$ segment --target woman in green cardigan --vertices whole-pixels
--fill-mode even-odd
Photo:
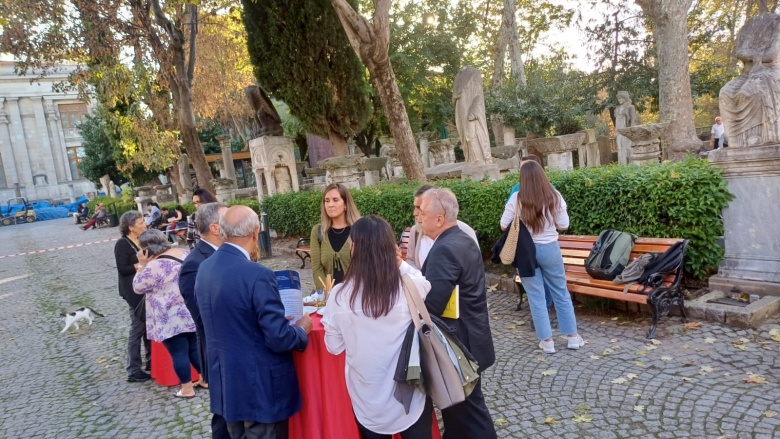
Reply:
[[[324,191],[321,206],[321,223],[315,225],[311,231],[310,244],[313,279],[317,290],[325,289],[323,282],[329,273],[336,283],[342,283],[350,262],[350,252],[349,237],[351,225],[360,218],[360,214],[346,186],[340,183],[334,183],[327,186]]]

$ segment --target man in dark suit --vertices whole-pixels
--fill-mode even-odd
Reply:
[[[489,324],[483,260],[478,245],[457,226],[458,205],[457,198],[449,189],[433,188],[423,194],[418,221],[426,235],[435,240],[421,271],[431,284],[431,290],[424,301],[429,312],[438,316],[442,315],[456,285],[459,285],[459,301],[460,317],[456,319],[444,319],[445,323],[456,329],[456,336],[474,356],[479,366],[480,373],[495,363],[495,353]],[[481,388],[481,378],[472,393],[463,402],[441,411],[445,427],[443,439],[493,439],[497,437],[491,416],[487,408]]]
[[[202,262],[196,278],[195,291],[208,345],[211,411],[225,418],[231,439],[286,439],[288,435],[288,419],[301,408],[301,397],[291,350],[305,350],[313,323],[306,313],[293,327],[287,320],[274,274],[271,270],[250,260],[250,254],[257,250],[260,228],[258,215],[247,206],[233,206],[228,209],[220,221],[220,229],[225,242],[212,256]]]
[[[208,369],[207,343],[202,321],[195,293],[195,283],[197,273],[202,262],[213,254],[223,242],[220,232],[219,220],[228,208],[224,203],[208,203],[199,207],[196,225],[201,239],[186,258],[182,266],[179,279],[179,288],[186,305],[196,324],[196,329],[200,360],[200,364],[204,365],[201,372],[202,382],[209,384]],[[225,420],[219,414],[213,414],[211,426],[213,439],[230,439]]]

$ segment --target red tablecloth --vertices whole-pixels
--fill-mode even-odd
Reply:
[[[181,384],[174,371],[171,358],[167,350],[163,344],[151,340],[152,354],[152,362],[151,375],[157,384],[168,386],[175,386]],[[192,381],[197,381],[199,376],[194,367],[191,367]]]
[[[294,359],[302,396],[302,409],[290,419],[290,439],[360,439],[345,381],[345,354],[335,356],[326,351],[324,339],[324,329],[321,322],[321,316],[312,313],[313,329],[309,336],[309,344],[304,352],[294,352]],[[434,412],[432,432],[434,439],[441,439]],[[395,435],[393,439],[400,439],[400,435]]]

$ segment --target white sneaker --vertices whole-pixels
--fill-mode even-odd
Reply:
[[[568,337],[568,344],[567,349],[577,350],[582,347],[585,343],[581,336],[578,335],[574,337]]]
[[[554,341],[553,340],[547,341],[542,340],[541,342],[540,340],[539,346],[543,351],[544,353],[551,354],[555,353]]]

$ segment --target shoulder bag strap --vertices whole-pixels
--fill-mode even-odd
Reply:
[[[176,257],[169,255],[162,255],[157,258],[158,259],[168,259],[176,261],[181,264],[184,261]]]
[[[406,274],[402,276],[402,281],[405,287],[404,289],[407,296],[407,300],[414,304],[417,313],[421,316],[423,320],[429,327],[433,326],[430,315],[424,304],[417,288],[412,279],[409,275]],[[413,313],[412,315],[414,320],[415,313]],[[411,304],[410,306],[410,312],[411,310]]]

